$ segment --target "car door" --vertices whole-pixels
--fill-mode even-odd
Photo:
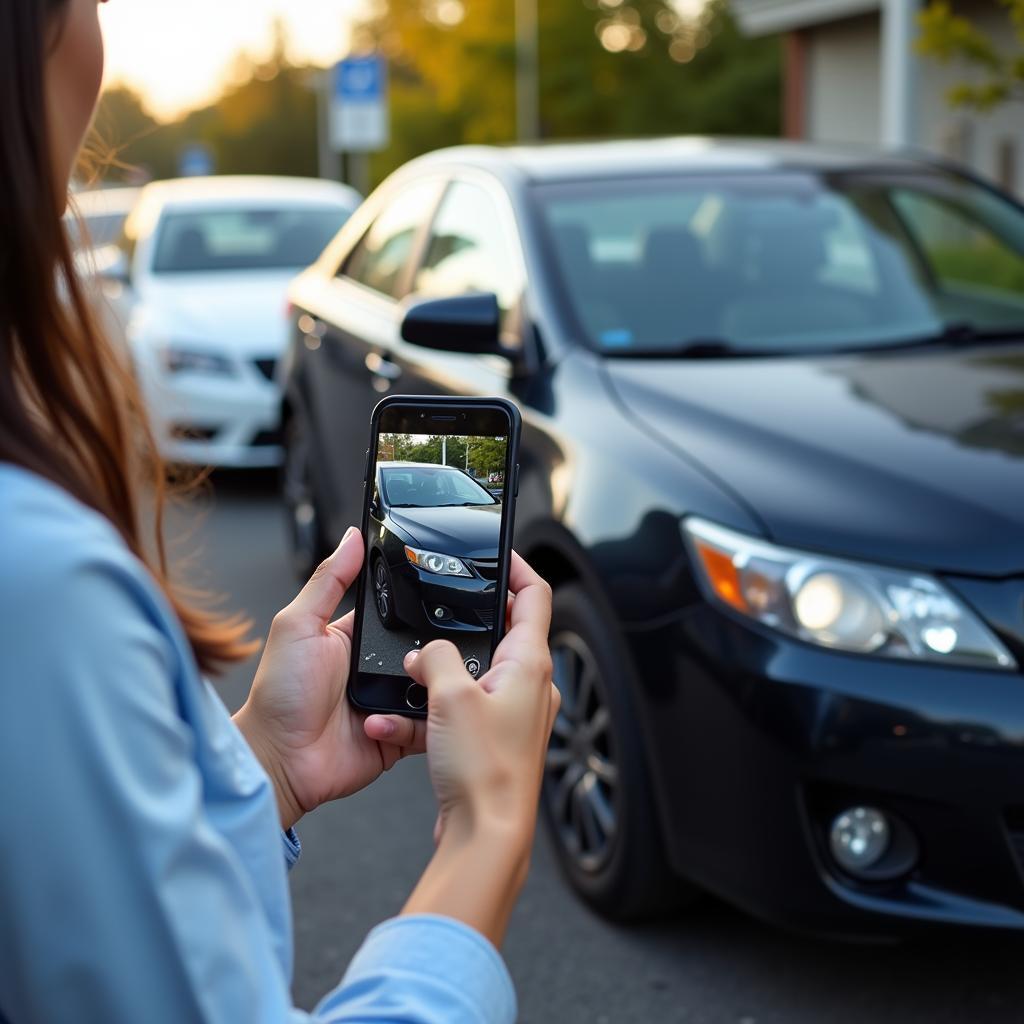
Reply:
[[[409,299],[440,298],[475,292],[492,292],[497,295],[502,315],[502,342],[511,349],[524,345],[524,295],[526,278],[523,255],[509,197],[498,180],[485,172],[475,173],[468,170],[454,175],[447,185],[410,280]],[[397,340],[391,358],[401,371],[402,390],[423,394],[509,395],[513,368],[508,360],[495,355],[471,355],[426,349]]]
[[[374,405],[401,373],[388,358],[400,329],[400,300],[408,289],[410,270],[419,251],[443,187],[442,178],[424,177],[398,185],[386,198],[366,230],[341,261],[333,277],[322,281],[306,303],[312,323],[306,323],[314,342],[306,345],[308,369],[304,379],[313,426],[312,439],[328,529],[334,534],[358,517],[369,417]]]

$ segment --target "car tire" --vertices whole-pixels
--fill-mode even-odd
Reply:
[[[696,898],[697,890],[672,872],[666,859],[650,786],[642,736],[635,711],[634,674],[619,636],[581,584],[562,585],[554,594],[551,639],[555,681],[563,698],[549,748],[542,794],[543,815],[564,873],[577,894],[601,915],[616,921],[644,920],[671,914]]]
[[[312,477],[311,464],[311,445],[301,417],[295,415],[287,421],[284,432],[285,450],[281,474],[281,486],[286,516],[286,526],[294,572],[301,582],[307,581],[318,566],[330,553]]]
[[[374,602],[378,617],[383,627],[389,630],[396,628],[398,621],[394,608],[393,589],[390,570],[383,555],[378,551],[373,554],[371,565],[371,584],[373,588]]]

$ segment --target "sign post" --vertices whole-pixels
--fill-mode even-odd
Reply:
[[[390,125],[387,83],[387,65],[384,57],[378,54],[345,58],[335,66],[331,81],[331,97],[329,111],[329,139],[332,150],[348,154],[349,182],[365,195],[369,182],[368,154],[387,147],[390,135]]]

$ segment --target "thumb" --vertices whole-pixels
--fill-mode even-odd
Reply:
[[[454,691],[469,685],[478,685],[466,669],[461,654],[452,642],[445,640],[434,640],[420,651],[409,651],[404,660],[405,670],[414,681],[428,689],[431,706],[436,708]]]
[[[338,548],[319,565],[309,580],[287,608],[288,612],[299,617],[313,617],[325,626],[333,617],[343,597],[359,573],[364,557],[362,538],[357,528],[353,526],[347,530]]]

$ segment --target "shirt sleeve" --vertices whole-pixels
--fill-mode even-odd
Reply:
[[[510,976],[497,950],[484,936],[460,922],[437,915],[412,915],[389,920],[373,930],[355,957],[339,987],[321,1002],[316,1011],[317,1019],[338,1024],[386,1024],[396,1022],[415,1022],[419,1024],[513,1024],[516,1018],[516,999]]]
[[[26,579],[17,603],[4,587],[0,615],[4,636],[0,659],[0,790],[7,826],[20,838],[0,845],[0,1005],[11,1020],[135,1021],[276,1024],[296,1018],[275,939],[250,873],[204,813],[202,779],[193,756],[194,736],[177,709],[173,680],[178,669],[173,645],[147,610],[127,569],[101,560]]]

